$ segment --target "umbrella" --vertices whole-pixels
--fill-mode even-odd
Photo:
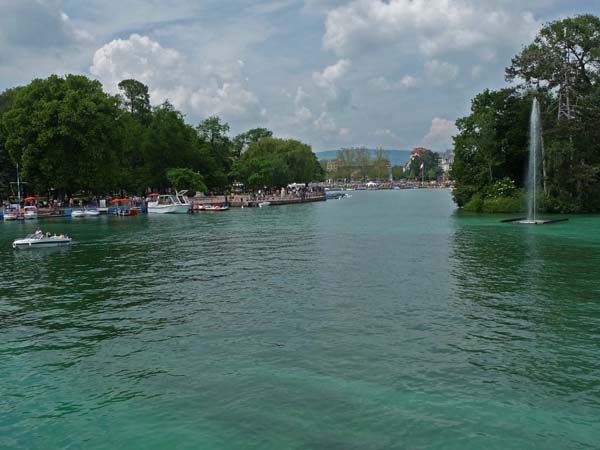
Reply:
[[[157,193],[151,193],[147,196],[150,197],[157,197],[160,195]]]
[[[131,199],[127,198],[119,198],[111,200],[111,203],[116,203],[129,201]]]
[[[38,199],[34,196],[29,196],[25,198],[24,197],[24,201],[34,201]]]

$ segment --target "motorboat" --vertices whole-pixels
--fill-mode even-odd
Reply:
[[[185,195],[187,191],[181,191],[174,194],[170,194],[155,196],[147,205],[148,213],[170,214],[179,213],[188,213],[191,208],[191,204]]]
[[[38,214],[38,210],[36,206],[25,206],[23,209],[23,218],[27,220],[37,219]]]
[[[23,215],[22,215],[17,207],[13,206],[7,206],[9,207],[5,207],[3,214],[3,219],[6,221],[13,221],[21,219],[23,219]]]
[[[96,209],[85,209],[81,210],[73,210],[71,214],[71,216],[75,218],[80,217],[92,217],[97,216],[101,213]]]
[[[203,208],[204,211],[225,211],[229,209],[229,206],[227,205],[208,205]]]
[[[272,205],[270,204],[272,203],[268,201],[258,202],[258,207],[264,207]]]
[[[61,234],[60,236],[54,235],[53,236],[48,233],[45,235],[39,231],[34,234],[30,234],[24,238],[15,240],[12,244],[13,248],[43,248],[64,246],[69,244],[73,241],[70,237]]]

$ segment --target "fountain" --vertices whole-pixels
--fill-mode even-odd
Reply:
[[[554,223],[569,220],[567,219],[542,219],[538,218],[538,207],[537,203],[538,195],[538,190],[540,186],[540,165],[542,154],[541,116],[539,103],[538,99],[534,97],[532,105],[532,110],[530,118],[529,162],[526,185],[527,199],[527,218],[522,218],[506,220],[502,222],[536,225]]]

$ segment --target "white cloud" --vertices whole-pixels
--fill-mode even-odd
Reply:
[[[321,72],[313,72],[313,80],[317,86],[327,89],[335,89],[336,82],[348,73],[352,65],[350,60],[346,59],[341,59],[334,64],[327,67]]]
[[[540,26],[531,13],[516,10],[508,5],[497,4],[491,5],[487,2],[478,2],[470,0],[355,0],[348,4],[332,10],[328,13],[326,21],[326,32],[323,39],[325,48],[333,50],[339,55],[350,55],[359,53],[366,47],[381,47],[389,51],[390,46],[404,53],[413,54],[424,54],[432,57],[452,51],[474,50],[484,52],[497,46],[499,42],[514,46],[529,41]]]
[[[422,145],[433,149],[434,150],[446,150],[452,146],[452,137],[458,132],[454,121],[442,118],[435,117],[432,120],[430,128],[427,134],[422,138]]]
[[[419,83],[418,79],[410,75],[406,75],[399,80],[393,81],[388,80],[386,77],[380,76],[369,80],[369,85],[373,88],[377,90],[385,91],[389,91],[403,89],[407,89],[416,87]]]
[[[453,80],[458,76],[459,72],[458,66],[446,62],[442,62],[434,59],[425,62],[424,70],[426,75],[434,84],[441,85]]]
[[[328,113],[324,111],[320,115],[313,123],[316,129],[323,132],[339,132],[335,121]]]
[[[169,99],[176,108],[192,112],[200,116],[219,115],[230,117],[239,117],[249,114],[260,115],[259,101],[255,95],[244,87],[242,71],[244,65],[241,60],[235,60],[227,64],[194,66],[176,50],[164,47],[148,37],[134,34],[127,39],[116,39],[103,46],[95,52],[90,72],[100,80],[107,90],[114,93],[118,92],[118,83],[124,79],[132,78],[148,85],[152,101],[157,104]]]

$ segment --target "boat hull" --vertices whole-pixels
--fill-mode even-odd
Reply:
[[[189,212],[191,205],[187,204],[180,205],[148,205],[148,214],[185,214]]]
[[[13,248],[20,249],[45,248],[65,246],[71,244],[71,238],[50,238],[48,239],[22,239],[16,240],[12,243]]]

